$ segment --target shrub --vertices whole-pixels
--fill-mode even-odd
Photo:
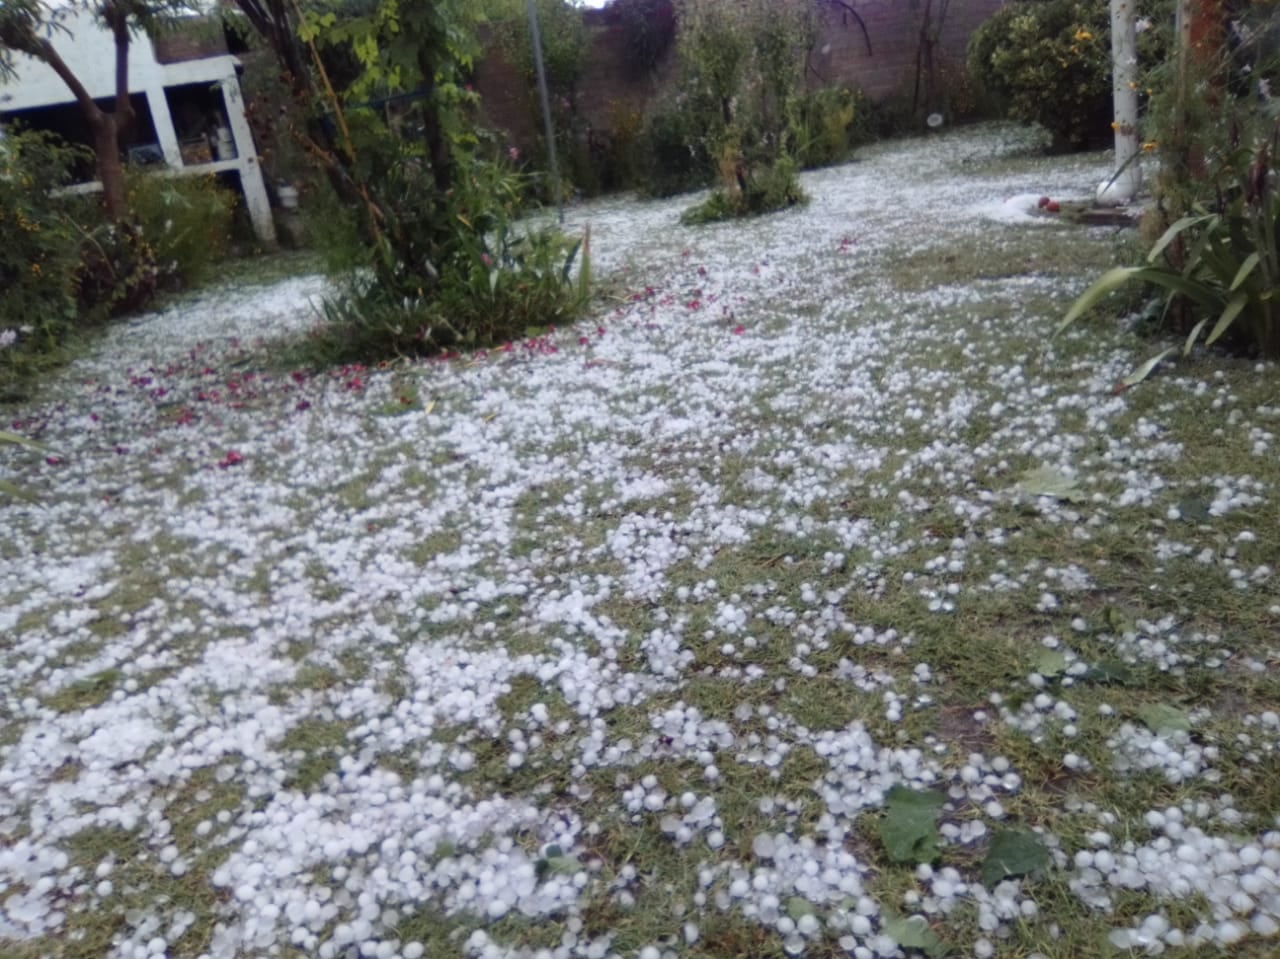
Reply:
[[[65,183],[81,152],[48,134],[10,128],[0,142],[0,286],[0,381],[16,386],[56,357],[76,319],[75,276],[82,232],[70,214],[76,204],[51,197],[50,191]]]
[[[683,109],[686,98],[678,96],[669,102],[660,105],[648,117],[641,136],[639,184],[642,192],[653,197],[666,197],[704,187],[712,180],[713,170],[704,129],[699,129],[690,112]]]
[[[572,323],[586,302],[586,281],[576,285],[571,278],[582,248],[557,232],[515,225],[523,186],[518,177],[487,161],[472,159],[442,209],[433,209],[429,190],[419,182],[424,173],[409,150],[404,161],[385,170],[383,186],[402,198],[400,236],[372,249],[360,242],[349,217],[344,231],[333,228],[320,236],[329,247],[331,264],[340,268],[344,289],[324,305],[325,321],[305,349],[307,361],[318,364],[373,361],[399,355],[412,355],[489,346],[522,337],[529,327]],[[373,258],[395,258],[398,270],[374,269]],[[420,251],[414,263],[398,259],[405,248]]]
[[[725,171],[721,176],[729,185],[713,191],[705,201],[685,211],[680,219],[687,224],[697,224],[771,212],[808,202],[808,198],[798,182],[795,162],[785,155],[769,165],[755,164],[749,168],[739,165],[736,152],[731,152],[724,157]]]
[[[1052,0],[1024,2],[1000,9],[974,33],[969,46],[969,70],[974,78],[1011,118],[1027,123],[1039,123],[1051,133],[1055,150],[1079,149],[1104,143],[1111,137],[1112,110],[1109,0]],[[1165,29],[1152,29],[1139,36],[1139,60],[1148,65],[1157,61],[1168,42]],[[1160,22],[1161,0],[1140,0],[1138,10]]]
[[[212,267],[227,255],[233,217],[238,198],[233,192],[221,186],[214,176],[177,176],[150,174],[133,178],[130,183],[129,203],[141,231],[153,249],[161,283],[175,288],[191,288],[206,279]]]
[[[1192,59],[1182,86],[1173,78],[1155,95],[1147,122],[1147,147],[1160,153],[1161,165],[1155,184],[1157,203],[1146,219],[1159,228],[1173,219],[1150,250],[1145,266],[1113,268],[1080,297],[1063,322],[1064,327],[1116,289],[1138,280],[1164,293],[1163,321],[1182,337],[1184,354],[1200,341],[1210,345],[1218,341],[1280,359],[1280,199],[1275,163],[1280,155],[1280,115],[1269,88],[1280,73],[1280,53],[1268,44],[1266,28],[1274,29],[1275,0],[1254,6],[1236,27],[1244,42],[1215,56]]]
[[[1192,315],[1196,317],[1182,349],[1185,356],[1202,336],[1207,346],[1225,337],[1272,358],[1280,358],[1280,306],[1274,295],[1280,288],[1280,244],[1280,194],[1264,174],[1259,191],[1240,195],[1221,213],[1200,210],[1174,223],[1151,250],[1147,266],[1114,268],[1102,277],[1081,296],[1062,323],[1065,327],[1112,291],[1134,279],[1166,290],[1167,301],[1180,296],[1192,305]],[[1181,241],[1187,247],[1178,268],[1159,259],[1172,243]],[[1268,169],[1274,149],[1269,144],[1260,151],[1257,163]]]
[[[76,303],[81,320],[99,321],[140,310],[152,300],[161,284],[162,271],[157,263],[155,252],[139,223],[133,219],[103,225],[85,233],[80,262],[75,273]]]
[[[862,94],[843,87],[829,87],[806,92],[795,98],[792,109],[795,118],[797,159],[801,167],[807,169],[835,164],[846,159],[853,146],[853,140],[868,114],[865,98]]]
[[[815,27],[810,10],[767,0],[749,0],[733,5],[713,0],[685,0],[680,9],[681,94],[691,128],[700,131],[707,156],[713,160],[720,182],[718,193],[700,207],[689,211],[686,219],[693,223],[726,215],[752,215],[783,207],[805,200],[796,177],[796,134],[792,111],[804,68],[804,52],[812,45]]]

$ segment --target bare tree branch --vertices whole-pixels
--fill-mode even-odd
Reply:
[[[844,0],[814,0],[819,6],[824,5],[839,9],[845,14],[852,17],[861,30],[865,41],[868,56],[873,54],[870,35],[865,21],[854,7]]]

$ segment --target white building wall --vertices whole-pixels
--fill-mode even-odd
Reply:
[[[239,61],[227,55],[167,64],[158,63],[150,40],[143,31],[134,33],[129,50],[129,92],[146,96],[164,159],[174,174],[234,171],[239,174],[247,208],[260,241],[275,243],[274,223],[257,153],[245,114],[236,69]],[[184,167],[164,88],[202,82],[220,86],[237,156],[233,159]],[[115,97],[115,49],[113,36],[89,15],[66,10],[60,22],[65,29],[55,29],[50,36],[51,43],[95,100]],[[66,84],[44,63],[22,55],[13,55],[14,76],[0,82],[0,114],[75,102]],[[101,189],[99,183],[87,187]]]

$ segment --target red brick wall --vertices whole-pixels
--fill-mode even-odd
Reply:
[[[808,82],[812,85],[843,84],[860,89],[873,99],[881,99],[912,84],[919,41],[919,13],[908,0],[846,0],[861,16],[870,34],[871,54],[867,52],[866,39],[854,21],[835,6],[823,5],[821,36],[810,59]],[[674,56],[669,54],[654,80],[638,81],[627,73],[623,29],[611,21],[607,10],[583,11],[592,41],[587,64],[579,85],[577,110],[593,127],[608,128],[617,109],[631,107],[642,109],[654,92],[674,76]],[[533,85],[493,51],[478,64],[475,80],[489,124],[507,132],[515,142],[529,142],[541,127]],[[951,0],[941,35],[941,52],[953,61],[962,62],[971,32],[1008,0]]]
[[[866,38],[855,23],[837,7],[825,6],[823,16],[824,30],[809,64],[826,82],[846,84],[860,89],[873,99],[883,99],[913,82],[919,40],[920,12],[905,0],[855,0],[851,3],[865,23],[870,37],[871,53],[867,52]],[[963,62],[969,37],[984,20],[1005,4],[1005,0],[951,0],[940,36],[940,50],[945,57],[957,62]],[[815,83],[812,71],[808,78]]]

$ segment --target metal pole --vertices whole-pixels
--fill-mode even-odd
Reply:
[[[552,183],[553,198],[557,208],[559,223],[564,224],[564,214],[553,124],[550,106],[535,0],[526,0],[530,25],[531,39],[545,129]]]

